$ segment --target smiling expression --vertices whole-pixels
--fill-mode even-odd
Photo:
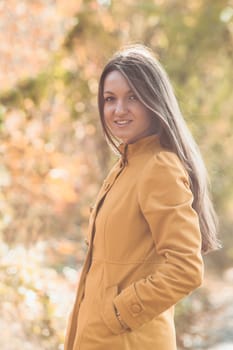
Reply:
[[[152,117],[152,112],[145,107],[139,100],[128,83],[125,77],[118,71],[114,70],[107,75],[104,82],[104,120],[108,128],[115,137],[125,143],[132,143],[146,136],[155,133],[155,129]]]

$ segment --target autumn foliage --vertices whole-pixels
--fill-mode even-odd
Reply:
[[[73,300],[86,248],[84,238],[90,208],[103,178],[115,158],[110,154],[100,128],[96,98],[99,74],[108,57],[118,48],[126,43],[141,42],[151,47],[168,71],[186,119],[201,149],[209,171],[214,202],[220,218],[220,235],[224,245],[222,251],[214,254],[206,261],[210,271],[228,269],[233,261],[232,216],[233,194],[232,112],[233,92],[232,86],[233,56],[233,3],[229,0],[194,0],[185,2],[180,0],[138,1],[85,0],[53,1],[41,0],[29,1],[1,0],[0,5],[0,134],[0,254],[1,258],[0,275],[1,320],[0,325],[3,335],[0,340],[0,346],[2,350],[31,349],[62,349],[66,319]],[[181,321],[188,317],[198,318],[199,312],[210,308],[207,292],[203,289],[198,295],[180,305],[177,312],[178,338],[180,349],[196,349],[194,339],[188,326],[184,329]],[[187,346],[187,333],[191,344]],[[199,309],[194,308],[199,301]]]

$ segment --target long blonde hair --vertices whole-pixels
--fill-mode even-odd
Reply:
[[[115,54],[106,65],[103,70],[99,83],[98,102],[101,121],[105,135],[109,143],[120,153],[118,148],[117,141],[106,126],[104,119],[104,100],[103,96],[104,82],[107,75],[114,70],[119,71],[127,80],[130,86],[142,103],[151,111],[158,130],[161,145],[175,152],[183,164],[189,175],[191,188],[194,198],[192,206],[198,214],[199,218],[200,228],[202,235],[202,249],[203,253],[218,249],[220,245],[217,239],[217,218],[209,194],[208,187],[207,172],[199,150],[185,122],[181,112],[171,84],[165,71],[153,54],[151,50],[141,45],[133,45],[124,48]]]

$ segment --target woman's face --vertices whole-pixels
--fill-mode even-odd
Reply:
[[[115,137],[126,143],[133,143],[141,138],[149,135],[155,133],[155,129],[152,118],[152,112],[147,109],[138,99],[134,92],[132,90],[127,81],[121,73],[115,70],[109,73],[106,77],[104,83],[103,96],[104,94],[104,120],[107,126]]]

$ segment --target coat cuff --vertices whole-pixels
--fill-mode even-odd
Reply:
[[[119,295],[115,297],[113,302],[117,309],[120,313],[122,318],[124,321],[129,327],[132,330],[136,329],[144,324],[144,323],[149,321],[148,316],[145,311],[146,311],[141,301],[137,295],[135,287],[135,285],[133,284],[122,291]]]

